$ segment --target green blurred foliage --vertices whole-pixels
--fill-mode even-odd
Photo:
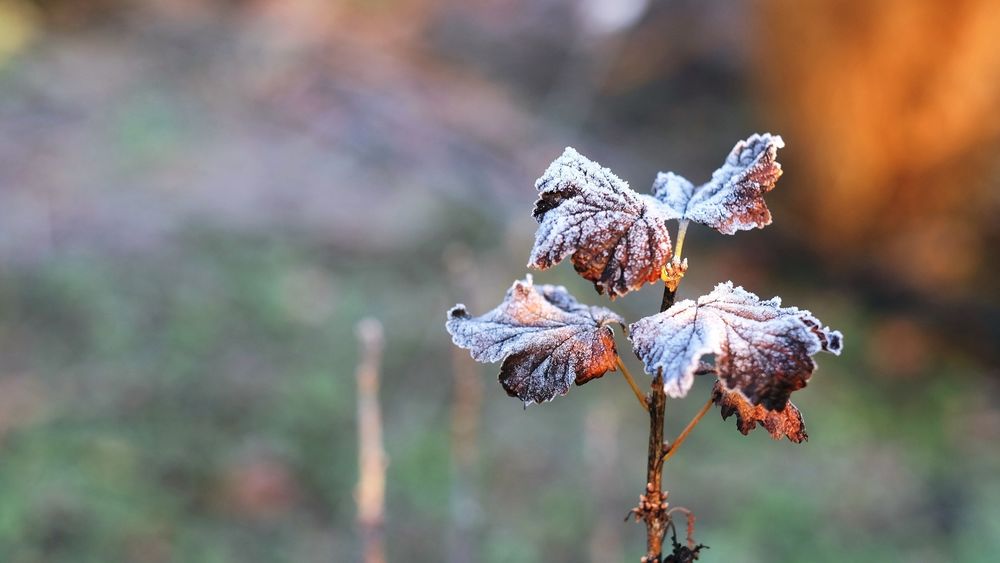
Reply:
[[[16,419],[4,419],[0,481],[0,543],[3,561],[275,561],[350,560],[357,547],[353,536],[354,436],[354,323],[373,311],[383,319],[387,334],[383,397],[389,465],[388,532],[390,557],[437,561],[445,556],[443,538],[451,524],[449,343],[440,325],[446,303],[464,297],[438,281],[443,266],[437,247],[376,261],[333,255],[295,236],[239,236],[191,228],[184,238],[149,255],[78,255],[0,277],[0,314],[6,363],[17,367],[13,385],[37,385]],[[982,376],[956,375],[969,367],[944,357],[903,384],[870,377],[863,346],[871,319],[858,307],[827,308],[802,288],[800,301],[850,337],[844,357],[820,357],[821,370],[798,399],[812,439],[799,447],[754,433],[745,438],[712,414],[666,468],[672,502],[697,510],[699,539],[710,545],[709,558],[754,561],[794,560],[807,552],[813,561],[910,559],[987,561],[996,544],[999,454],[967,427],[996,414],[982,399]],[[476,368],[485,378],[477,485],[481,514],[477,556],[486,561],[541,561],[586,558],[587,532],[599,524],[619,526],[625,560],[642,543],[640,526],[620,522],[639,490],[644,464],[646,420],[615,373],[546,405],[525,410],[494,384],[494,367]],[[603,404],[621,414],[616,479],[598,494],[587,481],[584,417]],[[474,255],[486,271],[517,272],[517,259],[493,243]],[[696,399],[669,404],[668,425],[676,430],[696,408]],[[569,270],[538,275],[588,293]],[[595,496],[609,495],[620,510],[595,513]],[[707,382],[699,382],[692,395],[707,396]]]
[[[781,99],[753,100],[744,19],[727,3],[658,3],[618,32],[580,25],[575,2],[515,2],[517,9],[420,1],[354,2],[81,2],[0,0],[0,30],[17,29],[0,46],[0,551],[2,562],[305,562],[357,560],[360,551],[355,523],[357,321],[374,316],[385,328],[381,397],[388,464],[385,532],[390,561],[540,562],[638,558],[645,537],[641,526],[622,520],[643,489],[648,421],[619,375],[612,373],[548,404],[524,409],[495,383],[498,367],[478,365],[452,347],[443,325],[445,309],[462,301],[476,314],[492,307],[523,270],[533,235],[531,182],[564,145],[574,144],[642,189],[660,167],[706,177],[735,139],[767,126],[762,114]],[[793,177],[810,159],[792,157],[778,189],[768,196],[777,223],[768,229],[725,238],[693,226],[684,248],[692,264],[679,295],[692,298],[726,279],[812,312],[847,336],[844,356],[819,356],[820,370],[795,401],[805,415],[810,442],[774,442],[759,430],[744,437],[713,411],[665,468],[671,504],[694,510],[705,561],[993,561],[1000,552],[1000,467],[995,295],[974,289],[996,285],[989,256],[974,255],[980,286],[961,276],[947,278],[963,291],[914,293],[892,276],[873,276],[855,256],[880,256],[882,246],[839,248],[836,263],[815,246],[804,211],[824,211],[823,186]],[[456,372],[482,384],[474,452],[455,439]],[[608,305],[566,265],[534,274],[539,282],[564,284],[583,302]],[[704,379],[687,400],[668,403],[668,435],[683,427],[710,392]],[[609,305],[633,321],[656,310],[660,289],[649,288]],[[941,248],[917,237],[898,251],[913,265],[911,245],[939,255]],[[969,227],[980,250],[995,235],[986,221]],[[873,230],[838,215],[829,220],[862,237]],[[788,136],[789,153],[821,150]],[[619,347],[635,374],[642,373],[621,336]],[[995,203],[975,210],[994,218]]]

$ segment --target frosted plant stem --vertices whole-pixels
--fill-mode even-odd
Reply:
[[[682,256],[683,247],[689,222],[689,220],[681,220],[679,223],[676,242],[675,252],[673,258],[673,262],[676,264],[680,264]]]
[[[662,490],[662,471],[664,455],[664,428],[666,397],[663,381],[662,372],[658,372],[653,380],[647,400],[650,423],[647,464],[647,480],[645,494],[640,496],[640,505],[635,509],[637,517],[645,522],[647,535],[647,551],[642,561],[646,563],[660,563],[662,559],[662,545],[669,521],[666,498],[668,494]],[[665,283],[660,312],[665,311],[674,304],[676,288]]]
[[[645,397],[641,391],[620,357],[616,355],[616,363],[624,378],[627,382],[638,400],[642,406],[644,410],[648,411],[649,408]]]
[[[669,520],[667,513],[666,493],[662,489],[663,443],[666,395],[663,384],[662,374],[658,373],[653,381],[651,390],[647,400],[649,405],[650,431],[648,446],[647,479],[645,494],[641,496],[637,513],[646,524],[647,540],[647,552],[642,561],[649,563],[661,563],[662,545]]]
[[[712,398],[709,399],[678,436],[669,446],[664,456],[663,462],[665,462],[671,458],[679,447],[698,423],[710,409],[713,404]]]

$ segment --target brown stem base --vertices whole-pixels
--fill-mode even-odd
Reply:
[[[661,562],[662,545],[669,519],[667,497],[668,493],[662,490],[662,471],[664,456],[664,447],[663,442],[666,395],[663,388],[662,377],[658,376],[653,381],[651,393],[647,397],[650,419],[650,429],[648,447],[647,481],[645,494],[640,496],[639,505],[633,510],[636,518],[645,522],[647,534],[647,552],[642,562]]]
[[[647,480],[645,493],[640,496],[640,502],[631,512],[637,520],[645,522],[647,534],[647,552],[641,561],[645,563],[660,563],[662,559],[662,545],[670,519],[668,511],[667,492],[663,491],[662,482],[662,472],[666,451],[664,440],[664,428],[666,397],[663,382],[662,373],[658,373],[653,380],[650,392],[646,398],[650,422],[647,465]],[[672,306],[675,300],[676,285],[665,284],[660,310],[662,312]]]

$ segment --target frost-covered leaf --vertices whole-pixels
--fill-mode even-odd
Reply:
[[[780,136],[768,134],[754,134],[737,143],[722,166],[713,173],[711,180],[697,188],[688,180],[671,172],[658,174],[652,188],[653,195],[665,205],[669,217],[684,220],[688,220],[707,225],[725,234],[733,234],[737,231],[763,227],[771,223],[771,215],[762,196],[772,189],[782,173],[781,165],[776,160],[776,151],[785,145]]]
[[[666,208],[651,196],[636,194],[626,183],[607,169],[581,155],[572,148],[567,148],[535,183],[539,196],[532,215],[540,222],[528,266],[544,270],[571,255],[575,269],[584,278],[593,282],[599,293],[607,292],[611,298],[623,295],[659,278],[661,268],[670,259],[671,245],[665,222],[668,218]]]
[[[725,389],[721,382],[716,382],[712,394],[713,401],[719,406],[724,420],[735,414],[737,418],[737,427],[742,434],[746,435],[760,423],[774,439],[779,440],[784,436],[794,443],[800,443],[808,438],[802,416],[799,410],[789,400],[783,410],[769,410],[762,405],[752,405],[740,391],[730,391]]]
[[[738,390],[754,405],[761,405],[770,410],[783,410],[792,392],[805,386],[816,366],[811,356],[822,350],[839,354],[842,347],[842,334],[825,327],[807,311],[780,307],[780,298],[762,301],[754,294],[728,282],[717,285],[711,293],[698,299],[678,302],[666,311],[640,320],[630,326],[630,337],[637,355],[643,362],[647,373],[653,374],[662,369],[665,389],[671,397],[682,397],[687,393],[706,356],[714,355],[714,371],[727,390]]]
[[[520,398],[526,404],[543,402],[566,393],[573,382],[579,385],[616,369],[616,351],[611,324],[616,323],[624,327],[624,319],[608,309],[580,304],[563,286],[533,285],[531,275],[524,280],[515,282],[507,292],[503,301],[498,307],[479,317],[471,317],[462,304],[457,305],[448,312],[446,327],[456,345],[470,350],[473,358],[481,362],[503,362],[499,377],[500,382],[509,395]]]

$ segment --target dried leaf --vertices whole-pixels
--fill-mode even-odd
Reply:
[[[784,436],[794,443],[800,443],[808,438],[802,416],[799,410],[789,400],[783,410],[769,410],[762,405],[752,405],[740,391],[730,391],[725,389],[721,382],[716,382],[712,394],[713,401],[719,406],[724,420],[735,414],[737,418],[737,427],[742,434],[746,435],[760,423],[770,434],[774,439],[779,440]]]
[[[816,366],[811,356],[821,350],[839,354],[842,347],[842,334],[825,327],[807,311],[780,307],[780,298],[763,301],[753,294],[728,282],[717,285],[711,293],[698,299],[678,302],[666,311],[640,320],[630,326],[630,337],[637,355],[643,362],[647,373],[653,374],[662,369],[665,389],[671,397],[683,397],[689,390],[696,372],[704,366],[704,356],[714,355],[714,370],[727,390],[738,390],[754,405],[761,405],[770,410],[783,410],[792,392],[805,386]]]
[[[565,394],[573,383],[580,385],[616,369],[616,351],[611,324],[616,323],[624,327],[624,319],[608,309],[580,304],[563,286],[533,285],[531,275],[524,280],[515,282],[507,292],[503,302],[495,309],[479,317],[471,317],[462,304],[457,305],[448,312],[447,329],[456,345],[470,350],[473,358],[481,362],[503,361],[499,377],[500,382],[509,395],[520,398],[526,404],[543,402]]]
[[[607,169],[581,155],[571,148],[567,148],[535,183],[539,196],[532,215],[540,222],[528,266],[545,270],[571,254],[575,269],[584,278],[593,282],[599,294],[607,292],[611,298],[623,295],[659,278],[661,268],[670,259],[671,245],[665,221],[670,218],[665,207],[652,197],[635,193],[626,183]]]
[[[652,188],[653,195],[663,203],[670,218],[688,220],[707,225],[724,234],[733,234],[737,231],[763,227],[771,223],[771,215],[762,196],[772,189],[782,173],[781,165],[776,160],[776,151],[785,145],[780,136],[767,134],[752,134],[748,139],[737,142],[723,165],[714,172],[710,181],[698,187],[682,177],[671,172],[658,174]]]

